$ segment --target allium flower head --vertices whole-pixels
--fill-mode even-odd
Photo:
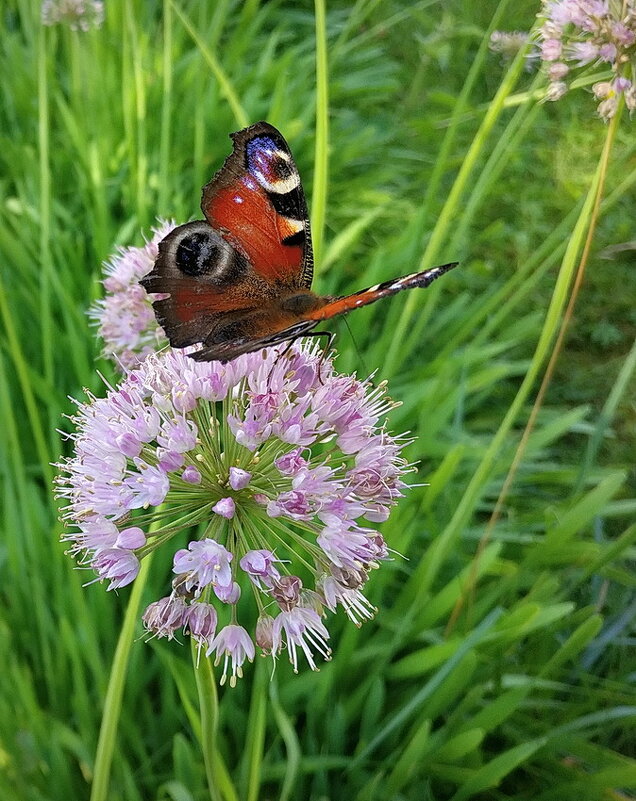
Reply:
[[[302,656],[316,670],[316,655],[329,658],[328,632],[322,617],[341,606],[356,625],[373,616],[374,609],[362,592],[371,571],[390,556],[384,540],[371,524],[385,520],[405,489],[404,476],[411,468],[401,454],[407,440],[388,434],[383,418],[393,405],[383,387],[337,373],[315,344],[298,344],[245,355],[227,364],[196,362],[176,350],[150,355],[102,399],[89,396],[74,416],[73,455],[61,463],[56,493],[67,502],[62,516],[70,528],[65,538],[82,566],[93,569],[113,590],[134,581],[142,559],[157,548],[172,548],[172,592],[149,606],[142,619],[151,636],[174,638],[179,631],[194,638],[200,650],[214,657],[232,686],[241,675],[244,662],[253,659],[256,645],[275,658],[285,649],[295,671]]]
[[[41,16],[42,24],[49,26],[60,24],[65,24],[72,30],[85,32],[92,28],[100,28],[104,20],[104,3],[97,0],[44,0],[41,7]]]
[[[174,222],[161,222],[153,231],[153,237],[142,247],[121,248],[105,266],[105,277],[102,281],[106,295],[91,308],[90,316],[97,323],[98,333],[104,342],[103,355],[110,358],[115,358],[118,364],[124,368],[134,367],[150,353],[157,351],[167,343],[163,330],[158,326],[151,303],[139,280],[151,271],[158,254],[158,244],[175,226]]]
[[[546,96],[549,101],[559,99],[567,90],[566,75],[571,79],[573,72],[589,65],[606,66],[612,71],[609,81],[594,85],[594,93],[601,101],[598,107],[599,115],[606,120],[615,115],[622,94],[629,110],[636,109],[636,93],[631,79],[626,76],[626,71],[632,76],[636,67],[636,0],[544,0],[539,31],[541,59],[546,63],[550,84]]]
[[[569,91],[566,76],[570,81],[584,68],[608,69],[608,80],[593,85],[594,94],[599,100],[598,113],[605,121],[614,116],[618,108],[619,98],[624,97],[627,108],[631,111],[636,110],[636,91],[632,77],[636,72],[636,0],[543,0],[540,14],[536,45],[530,53],[529,58],[541,58],[549,81],[545,96],[547,101],[557,101]],[[491,35],[490,46],[492,50],[505,54],[523,46],[521,34],[496,31]]]

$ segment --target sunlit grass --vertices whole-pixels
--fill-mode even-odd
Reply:
[[[317,80],[313,3],[107,3],[104,27],[84,33],[40,26],[38,3],[12,0],[2,11],[0,266],[2,549],[4,667],[0,679],[0,790],[3,798],[87,798],[106,692],[129,589],[108,595],[64,555],[50,483],[55,460],[70,447],[58,434],[84,386],[103,394],[101,372],[114,381],[85,313],[99,292],[100,265],[119,244],[140,244],[158,215],[184,221],[198,216],[199,191],[230,150],[229,132],[263,118],[280,127],[294,151],[306,192],[325,224],[316,289],[337,294],[455,258],[462,266],[425,293],[417,291],[357,312],[337,327],[338,367],[390,378],[390,394],[403,403],[392,415],[392,428],[417,434],[408,456],[420,464],[418,482],[382,529],[389,544],[401,554],[374,576],[368,588],[380,614],[359,630],[344,621],[333,625],[334,660],[316,673],[293,674],[284,659],[271,679],[264,663],[219,699],[219,783],[224,798],[260,798],[603,799],[636,789],[636,765],[630,758],[635,704],[627,639],[633,627],[634,488],[633,463],[634,322],[625,299],[634,296],[632,250],[600,260],[598,250],[633,240],[634,138],[626,120],[617,132],[596,237],[572,332],[489,541],[478,548],[510,465],[537,385],[555,330],[546,333],[546,310],[569,297],[564,276],[554,289],[560,265],[576,258],[573,234],[597,167],[607,130],[583,95],[540,107],[531,99],[535,78],[518,63],[504,67],[484,44],[489,27],[528,28],[536,8],[523,13],[511,3],[329,3],[325,28],[328,94]],[[170,642],[132,642],[108,798],[206,798],[197,688],[187,649]],[[170,566],[156,559],[144,601],[160,596]]]

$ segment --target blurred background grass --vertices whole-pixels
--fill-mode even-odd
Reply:
[[[220,749],[239,798],[376,799],[603,799],[633,797],[636,787],[634,755],[634,511],[634,225],[635,139],[628,123],[619,129],[594,249],[570,336],[501,518],[479,558],[475,555],[529,410],[525,409],[481,476],[464,522],[442,539],[527,371],[553,288],[555,272],[600,155],[606,131],[583,90],[547,106],[529,101],[534,74],[520,69],[513,101],[489,133],[435,261],[459,260],[462,267],[430,290],[358,311],[338,331],[339,368],[391,378],[390,394],[404,403],[391,417],[392,431],[411,430],[418,438],[409,452],[429,486],[412,490],[382,529],[390,546],[404,555],[376,573],[368,588],[381,613],[361,629],[333,620],[334,659],[317,673],[294,675],[282,660],[271,682],[266,664],[258,662],[235,690],[222,692]],[[87,798],[106,683],[128,589],[108,595],[102,585],[80,586],[86,579],[65,555],[51,491],[52,463],[67,449],[58,432],[84,387],[103,393],[98,371],[113,376],[87,323],[86,310],[100,292],[101,264],[119,244],[139,244],[159,215],[182,222],[199,215],[200,190],[230,150],[228,133],[261,118],[281,128],[293,150],[308,198],[312,198],[316,109],[314,5],[304,2],[108,2],[103,27],[85,32],[41,25],[38,2],[6,0],[1,11],[0,381],[2,513],[0,628],[4,654],[0,680],[0,791],[5,799]],[[417,269],[438,216],[508,66],[484,46],[490,28],[529,30],[538,7],[507,3],[357,1],[328,7],[329,171],[324,245],[314,286],[322,293],[342,293]],[[134,645],[109,797],[191,799],[207,797],[189,655],[175,643]],[[169,566],[155,561],[147,601],[163,595]],[[631,242],[633,247],[608,255],[606,247]]]

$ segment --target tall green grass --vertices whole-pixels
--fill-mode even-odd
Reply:
[[[560,325],[599,187],[598,165],[608,132],[582,90],[553,106],[536,103],[541,81],[524,69],[524,59],[503,66],[485,44],[491,28],[529,28],[536,10],[505,2],[332,3],[230,2],[107,3],[105,25],[88,33],[41,27],[37,2],[10,0],[1,9],[0,381],[2,517],[0,628],[5,660],[0,676],[0,794],[35,801],[96,797],[181,799],[218,798],[394,799],[610,799],[636,794],[633,673],[634,555],[633,421],[629,415],[636,357],[629,250],[607,262],[598,250],[633,238],[635,145],[627,120],[616,128],[585,283],[576,307],[574,325],[494,525],[488,526]],[[361,628],[334,620],[332,662],[296,677],[282,660],[272,678],[264,661],[255,665],[235,690],[221,690],[217,712],[203,674],[193,675],[188,650],[173,643],[126,638],[130,650],[111,771],[93,785],[96,749],[115,651],[131,590],[107,594],[65,556],[51,485],[55,462],[70,446],[59,434],[84,387],[103,393],[101,374],[115,380],[87,323],[86,310],[99,292],[100,265],[119,244],[138,244],[158,215],[184,221],[197,215],[200,189],[229,151],[228,133],[263,117],[281,128],[292,145],[313,214],[318,245],[317,288],[327,294],[351,290],[441,261],[460,260],[462,266],[430,289],[357,311],[338,331],[338,367],[390,378],[391,395],[403,403],[391,416],[392,429],[417,434],[408,456],[419,463],[419,480],[382,529],[397,557],[374,575],[369,588],[379,616]],[[167,567],[155,561],[141,603],[160,597]],[[201,744],[216,727],[216,755],[206,766]]]

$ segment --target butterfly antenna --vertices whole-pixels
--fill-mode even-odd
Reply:
[[[363,356],[346,317],[347,316],[343,316],[343,320],[348,330],[355,349],[363,368],[365,375],[370,375],[367,367]]]

